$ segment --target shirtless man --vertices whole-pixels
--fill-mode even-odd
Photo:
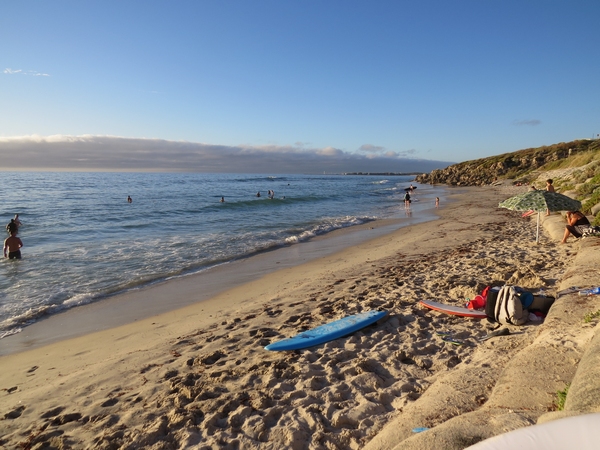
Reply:
[[[5,258],[14,259],[21,259],[21,254],[20,250],[23,246],[21,239],[16,236],[18,230],[14,229],[16,230],[11,230],[11,236],[4,241],[4,248],[3,250]]]

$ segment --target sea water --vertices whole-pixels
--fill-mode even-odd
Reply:
[[[265,175],[154,173],[91,173],[3,172],[0,181],[3,198],[0,208],[0,216],[7,224],[17,212],[22,223],[18,233],[24,244],[21,260],[2,260],[0,267],[0,338],[12,334],[42,317],[92,302],[96,302],[118,293],[193,273],[282,246],[299,245],[318,235],[382,218],[402,217],[405,213],[403,197],[413,176],[311,175]],[[416,215],[420,209],[431,208],[442,190],[413,183],[416,187],[411,209]],[[266,193],[270,190],[275,191],[272,200]]]

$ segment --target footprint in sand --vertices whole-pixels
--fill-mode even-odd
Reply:
[[[16,419],[21,416],[22,412],[25,410],[25,406],[20,406],[15,409],[9,412],[4,415],[4,419]]]
[[[114,406],[117,402],[118,404],[118,399],[116,398],[112,398],[107,400],[100,405],[102,407],[107,407]]]
[[[39,417],[41,418],[49,418],[54,417],[60,414],[65,408],[65,407],[60,406],[55,408],[54,408],[44,413]]]
[[[216,351],[208,355],[204,356],[198,358],[199,363],[203,365],[211,365],[215,364],[218,360],[227,355],[220,351]]]

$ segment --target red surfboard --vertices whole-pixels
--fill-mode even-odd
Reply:
[[[424,306],[435,311],[442,312],[447,314],[473,318],[483,319],[487,317],[484,311],[474,310],[462,307],[454,306],[449,305],[429,300],[421,300],[419,303]]]

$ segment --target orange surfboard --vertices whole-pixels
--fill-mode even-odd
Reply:
[[[484,311],[472,310],[467,308],[449,305],[429,300],[421,300],[419,303],[424,306],[435,311],[442,312],[447,314],[473,318],[483,319],[487,317]]]

